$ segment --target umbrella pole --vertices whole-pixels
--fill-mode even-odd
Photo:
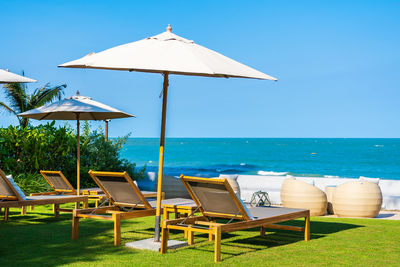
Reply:
[[[105,121],[105,141],[108,141],[108,124],[109,120],[107,118]]]
[[[80,126],[79,117],[79,113],[76,114],[77,118],[77,195],[80,195]]]
[[[155,233],[154,242],[160,242],[160,222],[161,208],[162,186],[163,170],[164,156],[165,134],[166,118],[167,98],[169,81],[168,76],[168,72],[164,72],[163,93],[162,113],[161,132],[160,137],[159,160],[158,180],[157,191],[157,201],[155,221]]]

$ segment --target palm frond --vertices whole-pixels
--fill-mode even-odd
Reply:
[[[1,107],[6,110],[6,111],[15,115],[17,115],[17,113],[10,107],[3,102],[0,102],[0,107]]]
[[[17,113],[23,112],[26,110],[28,97],[26,93],[26,87],[24,84],[20,83],[12,83],[8,84],[5,84],[3,87],[5,91],[5,96],[14,112]]]
[[[47,84],[42,87],[35,90],[33,94],[31,96],[28,104],[30,109],[38,107],[51,102],[57,99],[60,100],[62,96],[64,93],[63,89],[66,88],[66,84],[61,85],[52,87],[48,84]]]

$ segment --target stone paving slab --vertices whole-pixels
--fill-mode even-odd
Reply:
[[[149,238],[151,239],[145,239],[126,243],[125,246],[128,247],[138,249],[152,250],[153,251],[159,252],[160,250],[161,243],[159,242],[154,242],[154,238]],[[182,247],[187,246],[187,242],[183,241],[172,240],[168,240],[168,243],[167,248],[170,249],[174,249]]]

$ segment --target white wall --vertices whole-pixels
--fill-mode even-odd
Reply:
[[[282,176],[272,176],[250,175],[239,175],[237,179],[240,189],[242,198],[245,202],[249,202],[253,193],[260,190],[268,193],[272,204],[281,204],[280,192],[283,181],[288,177]],[[400,210],[400,180],[379,180],[379,185],[382,191],[383,201],[382,208],[390,210]],[[350,181],[354,181],[358,179],[345,178],[305,177],[295,177],[295,178],[314,185],[324,191],[326,186],[336,186]]]

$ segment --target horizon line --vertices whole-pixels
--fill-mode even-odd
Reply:
[[[164,137],[167,139],[177,139],[181,138],[192,139],[198,139],[202,138],[207,139],[400,139],[400,137]],[[138,137],[128,137],[128,139],[136,139],[134,138],[140,139],[149,138],[153,139],[157,139],[161,138],[159,136],[155,137],[142,137],[136,136]],[[112,137],[108,137],[111,138],[119,138],[118,136],[114,136]]]

